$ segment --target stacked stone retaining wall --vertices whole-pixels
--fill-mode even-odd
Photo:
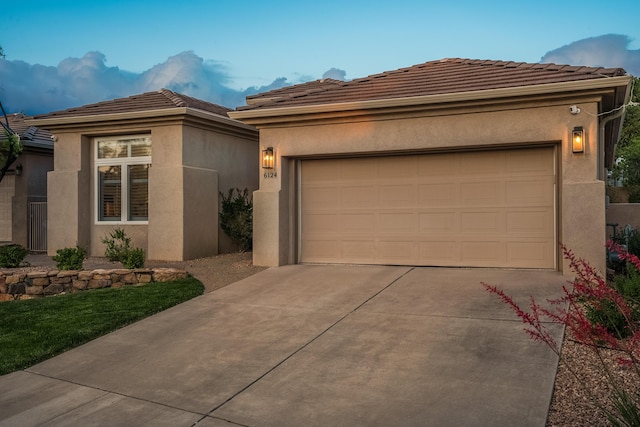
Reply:
[[[152,269],[117,269],[109,270],[101,269],[89,271],[35,271],[18,273],[10,272],[0,272],[0,301],[54,295],[91,289],[108,288],[117,288],[130,285],[138,285],[153,282],[164,282],[182,279],[188,276],[187,271],[171,268],[156,268]]]

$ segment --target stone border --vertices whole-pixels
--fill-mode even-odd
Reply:
[[[154,268],[152,269],[100,269],[89,271],[62,271],[58,270],[44,271],[33,271],[24,273],[0,272],[0,301],[31,298],[61,294],[91,289],[108,288],[119,288],[125,286],[138,285],[153,282],[164,282],[182,279],[188,277],[188,271],[171,268]]]

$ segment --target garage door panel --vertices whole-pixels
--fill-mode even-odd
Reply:
[[[490,267],[502,265],[506,259],[506,248],[504,247],[504,243],[499,240],[481,240],[477,241],[466,241],[461,243],[461,258],[464,263],[475,266],[486,266]]]
[[[340,231],[340,226],[339,215],[337,214],[325,213],[327,214],[319,213],[315,213],[313,214],[307,214],[306,219],[307,225],[306,225],[308,233],[313,234],[336,233]]]
[[[519,150],[368,158],[301,161],[301,262],[312,262],[497,267],[555,268],[555,184],[553,147]],[[326,174],[335,174],[328,180]]]
[[[379,190],[379,200],[380,206],[384,206],[393,203],[394,205],[399,207],[416,206],[416,192],[415,187],[411,184],[405,184],[403,185],[380,185]]]
[[[491,181],[487,182],[480,182],[460,183],[460,196],[459,198],[460,206],[493,206],[504,203],[505,195],[505,183],[498,181]]]
[[[341,248],[342,253],[345,259],[349,260],[351,262],[365,262],[372,259],[377,259],[377,246],[375,240],[352,240],[346,239],[342,241]]]
[[[543,174],[554,175],[554,163],[550,161],[548,155],[542,150],[513,150],[506,153],[506,173],[511,174],[520,175],[524,173]]]
[[[378,216],[378,230],[381,234],[388,233],[413,233],[417,230],[418,220],[418,214],[411,212],[394,212],[392,213],[380,213]]]
[[[514,179],[506,183],[506,203],[510,206],[529,206],[552,205],[553,198],[554,176],[542,176],[544,177]]]
[[[457,185],[452,183],[441,183],[437,184],[422,184],[418,186],[419,197],[418,201],[420,205],[425,206],[439,207],[452,206],[459,197],[458,194],[459,193]]]
[[[470,233],[481,234],[494,233],[492,234],[504,233],[505,229],[504,212],[497,210],[493,211],[466,211],[460,214],[460,231],[464,233]]]
[[[508,242],[507,245],[508,262],[519,265],[525,268],[545,268],[553,258],[554,254],[545,241],[532,242]]]
[[[341,254],[340,242],[335,240],[321,239],[316,239],[309,237],[303,244],[301,249],[305,252],[308,262],[332,262],[329,260],[337,258],[335,257]]]
[[[314,186],[310,186],[306,188],[305,195],[305,209],[310,212],[311,212],[317,209],[323,209],[329,207],[335,207],[339,206],[339,188],[334,186],[324,186],[320,187]]]
[[[553,208],[522,211],[508,211],[506,214],[506,233],[515,234],[531,237],[543,237],[548,239],[553,237],[554,232],[552,219],[553,217]]]
[[[346,214],[342,214],[341,219],[335,218],[336,225],[341,225],[340,231],[347,234],[352,233],[365,233],[369,235],[374,235],[376,232],[376,228],[377,216],[372,213],[350,213]]]
[[[457,231],[457,225],[459,221],[457,212],[453,211],[439,211],[433,212],[419,212],[419,233],[424,234],[451,234]]]
[[[474,152],[470,153],[464,153],[460,154],[461,159],[460,164],[460,176],[471,176],[478,177],[487,176],[491,177],[497,174],[503,174],[505,170],[505,155],[501,152]]]
[[[435,156],[417,156],[417,168],[418,176],[423,177],[434,177],[437,179],[443,179],[448,176],[454,176],[460,173],[460,159],[459,155],[453,154],[442,154]]]
[[[340,207],[345,208],[377,208],[378,190],[374,185],[362,185],[360,186],[346,186],[341,188],[340,193]]]
[[[413,241],[393,241],[381,240],[378,245],[380,261],[385,263],[396,264],[402,264],[404,259],[416,258],[415,253],[417,244]]]
[[[362,162],[361,159],[340,159],[340,166],[338,172],[335,176],[339,177],[341,181],[347,182],[352,181],[369,181],[377,178],[379,174],[378,169],[378,158],[372,158],[367,162]]]
[[[384,161],[379,163],[379,176],[382,177],[386,180],[391,180],[416,177],[417,173],[418,163],[416,157],[397,156],[399,157],[389,158]]]

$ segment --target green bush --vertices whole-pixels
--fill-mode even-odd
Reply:
[[[52,258],[56,263],[57,268],[60,270],[82,270],[84,261],[86,259],[87,251],[83,248],[79,246],[74,247],[76,248],[66,248],[60,249],[56,251],[57,255],[53,256]]]
[[[622,296],[631,309],[631,319],[625,319],[619,308],[612,301],[604,299],[597,304],[590,302],[585,305],[587,318],[593,324],[599,324],[603,326],[611,333],[620,338],[625,338],[630,336],[631,332],[628,326],[629,320],[635,322],[640,320],[640,274],[632,263],[626,263],[621,270],[621,272],[615,275],[609,284],[612,288]]]
[[[120,261],[125,269],[130,269],[143,268],[145,263],[145,251],[141,248],[135,248],[128,250],[122,254]]]
[[[222,229],[231,239],[234,244],[236,244],[241,252],[247,251],[252,249],[252,236],[253,206],[248,188],[241,191],[241,189],[229,189],[227,196],[220,191],[220,195],[222,200],[221,207],[221,212],[219,213],[220,225]]]
[[[124,229],[116,228],[108,236],[101,239],[101,242],[106,245],[105,253],[105,257],[110,261],[118,262],[131,248],[131,240],[125,233]]]
[[[120,262],[125,268],[130,269],[140,268],[144,267],[145,259],[145,253],[142,248],[131,248],[131,238],[128,237],[124,229],[116,228],[108,236],[101,239],[101,242],[106,245],[105,253],[105,257],[111,261]]]
[[[17,244],[12,244],[10,245],[0,246],[0,268],[16,268],[20,266],[28,253],[28,250],[22,246]]]
[[[631,332],[628,326],[627,320],[613,301],[604,299],[594,303],[585,304],[585,313],[587,318],[592,325],[601,325],[606,328],[608,332],[619,338],[625,338],[630,336]]]
[[[626,268],[626,274],[619,274],[614,277],[612,285],[626,300],[632,304],[640,302],[640,274],[631,263],[627,263]]]

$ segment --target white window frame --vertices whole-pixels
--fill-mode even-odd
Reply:
[[[148,225],[148,220],[128,220],[129,202],[129,170],[128,166],[137,165],[151,165],[152,156],[130,157],[131,145],[128,146],[128,150],[129,156],[120,158],[98,158],[99,151],[98,146],[100,142],[109,141],[119,141],[131,139],[137,139],[141,137],[148,137],[151,142],[151,134],[135,135],[119,135],[115,136],[94,138],[93,142],[94,156],[94,190],[95,224],[103,225],[108,224],[121,224]],[[100,196],[101,192],[100,185],[100,179],[99,168],[102,166],[120,166],[121,174],[121,205],[120,220],[112,221],[100,220],[101,205]]]

